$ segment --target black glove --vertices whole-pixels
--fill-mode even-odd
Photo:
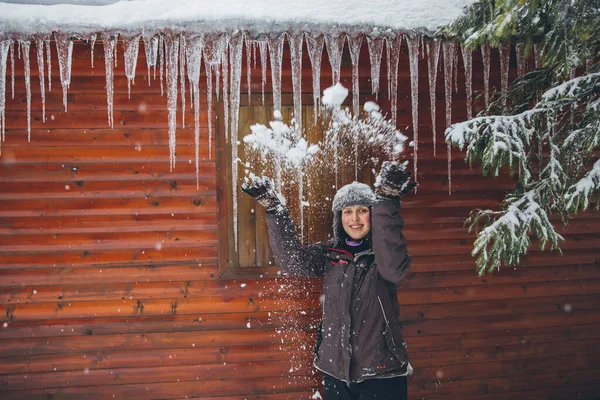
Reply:
[[[415,181],[409,182],[411,175],[410,171],[406,170],[406,165],[395,162],[383,161],[380,172],[376,179],[375,185],[375,192],[378,197],[387,198],[393,198],[403,196],[412,190],[418,185]]]
[[[273,183],[271,179],[265,176],[261,177],[253,175],[250,178],[246,177],[241,187],[242,191],[249,195],[261,204],[268,211],[272,211],[281,205],[281,201],[273,188]]]

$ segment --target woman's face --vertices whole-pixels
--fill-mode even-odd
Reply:
[[[350,238],[354,240],[359,240],[365,237],[370,232],[370,211],[369,207],[360,205],[355,205],[353,206],[349,206],[342,209],[342,221],[343,229]]]

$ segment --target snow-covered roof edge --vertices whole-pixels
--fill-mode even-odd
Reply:
[[[418,2],[411,0],[332,0],[305,0],[301,2],[294,0],[229,0],[218,2],[211,0],[175,0],[168,2],[161,0],[137,0],[120,2],[104,6],[6,4],[0,2],[0,37],[18,38],[38,35],[45,36],[58,31],[85,38],[96,32],[114,31],[127,36],[127,33],[150,35],[166,31],[173,32],[246,31],[254,36],[289,31],[309,31],[315,33],[365,33],[371,36],[385,35],[400,32],[415,32],[432,36],[437,28],[450,22],[460,15],[473,0],[422,0]]]

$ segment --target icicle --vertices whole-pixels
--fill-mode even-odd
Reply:
[[[360,112],[360,103],[359,74],[359,64],[360,50],[362,45],[363,39],[363,35],[361,34],[354,37],[348,36],[347,38],[349,51],[351,59],[352,65],[352,83],[353,105],[353,111],[354,115],[358,116]]]
[[[253,54],[254,44],[255,43],[247,32],[245,32],[244,35],[246,55],[246,69],[247,91],[247,102],[249,107],[251,103],[251,69],[253,61],[252,58]]]
[[[437,38],[427,42],[428,72],[431,117],[433,140],[433,147],[434,157],[436,154],[436,86],[439,57],[439,52],[441,41]]]
[[[159,35],[158,38],[159,41],[158,46],[158,52],[159,72],[159,76],[161,92],[161,96],[165,95],[164,94],[163,79],[163,71],[165,67],[165,62],[164,39],[162,35]]]
[[[199,121],[200,111],[200,93],[199,84],[202,56],[204,45],[204,40],[203,36],[192,36],[187,41],[186,52],[187,76],[192,88],[191,91],[193,99],[194,115],[195,129],[194,133],[195,143],[195,159],[196,183],[197,191],[199,188],[199,156],[200,134],[200,125]]]
[[[387,88],[388,100],[392,99],[391,98],[391,73],[392,69],[391,64],[391,56],[390,52],[391,48],[390,41],[393,39],[387,38],[386,39],[386,50],[387,72]],[[394,126],[396,122],[394,120]]]
[[[271,67],[271,73],[273,93],[273,97],[274,111],[281,111],[281,84],[282,62],[283,47],[285,35],[281,34],[279,37],[269,38],[268,43]]]
[[[520,42],[515,45],[516,58],[517,68],[517,75],[520,76],[524,75],[526,68],[525,48],[525,44]]]
[[[265,100],[265,90],[264,90],[267,78],[267,42],[262,40],[257,42],[259,49],[259,53],[261,61],[261,76],[262,80],[261,84],[262,96],[262,103],[264,106]]]
[[[342,57],[345,40],[345,35],[340,34],[336,37],[332,37],[328,35],[325,35],[325,41],[330,63],[332,70],[332,81],[333,85],[334,85],[340,82],[341,61]]]
[[[158,41],[159,43],[158,37],[154,36],[155,37],[149,37],[143,36],[145,54],[147,70],[148,86],[150,86],[151,67],[154,67],[154,71],[156,71],[157,60],[158,56]]]
[[[114,36],[110,36],[110,34],[102,34],[102,39],[104,47],[105,59],[106,86],[108,119],[108,124],[112,129],[114,125],[113,120],[113,107],[114,85],[114,49],[116,46],[116,40]]]
[[[455,48],[454,54],[453,65],[453,72],[454,92],[458,92],[458,70],[459,54],[459,50],[458,52]]]
[[[226,38],[222,35],[216,34],[209,34],[205,39],[203,52],[207,85],[208,118],[209,130],[209,158],[212,158],[212,98],[214,90],[213,81],[213,71],[217,71],[217,79],[220,75],[218,73],[221,61],[222,49],[224,47]],[[218,78],[216,82],[216,88],[220,87]],[[228,124],[225,122],[225,127],[228,132]]]
[[[183,34],[180,37],[180,56],[179,54],[180,65],[179,69],[180,73],[180,84],[181,98],[182,120],[182,128],[185,129],[186,94],[185,74],[186,66],[185,58],[186,50],[186,38]]]
[[[45,38],[44,43],[45,41],[47,60],[48,81],[48,89],[50,92],[52,87],[51,82],[51,51],[50,40]]]
[[[15,95],[15,58],[14,43],[11,39],[10,44],[10,49],[11,69],[11,89],[12,99],[14,99]]]
[[[170,168],[171,172],[175,165],[176,159],[175,155],[176,141],[176,120],[177,100],[178,92],[177,94],[179,43],[179,38],[175,36],[166,36],[164,39],[166,63],[166,76],[167,98],[168,117],[169,137],[170,159]]]
[[[55,39],[58,57],[61,83],[63,91],[63,104],[65,108],[65,113],[67,110],[67,93],[70,85],[71,75],[72,55],[73,43],[68,35],[61,33],[55,33]]]
[[[222,36],[224,39],[221,56],[221,61],[223,80],[223,96],[224,118],[225,137],[229,140],[230,135],[229,128],[230,115],[229,80],[229,58],[228,54],[229,38],[229,34],[223,34]]]
[[[30,62],[30,41],[21,41],[19,41],[20,50],[22,50],[24,62],[24,73],[26,93],[27,120],[28,142],[30,142],[31,130],[31,82],[30,75],[31,77]]]
[[[502,103],[504,107],[506,107],[507,101],[509,74],[510,50],[510,46],[500,42],[498,47],[500,58],[501,80],[501,87]]]
[[[406,36],[408,47],[410,72],[412,109],[413,135],[414,152],[413,155],[413,175],[416,182],[417,178],[418,166],[418,141],[419,137],[418,132],[418,113],[419,101],[418,96],[419,92],[418,88],[419,70],[418,71],[419,63],[419,52],[420,36]]]
[[[294,117],[298,131],[298,132],[302,132],[302,61],[303,33],[301,32],[298,34],[288,34],[288,40],[290,48],[293,90]]]
[[[288,41],[290,46],[292,73],[293,91],[294,117],[296,124],[296,141],[301,140],[302,126],[302,51],[304,35],[301,31],[299,34],[288,34]],[[298,183],[298,194],[300,222],[300,237],[303,238],[304,228],[304,218],[303,199],[302,195],[303,191],[303,167],[299,165],[296,172]]]
[[[115,33],[115,43],[113,57],[114,55],[114,67],[117,68],[118,66],[118,60],[117,43],[119,34],[117,33]]]
[[[387,43],[387,53],[389,56],[390,68],[388,69],[390,84],[389,91],[391,102],[392,122],[395,127],[397,123],[397,101],[398,73],[398,69],[400,50],[402,39],[402,35],[397,35],[394,39],[388,38]]]
[[[490,90],[489,86],[490,72],[490,46],[487,42],[481,45],[481,53],[483,65],[484,85],[484,91],[485,107],[487,108],[489,105]]]
[[[130,98],[131,88],[131,83],[135,84],[135,79],[137,62],[139,50],[139,43],[140,37],[136,36],[131,38],[123,38],[124,55],[125,73],[128,80],[128,98]]]
[[[241,79],[243,38],[241,33],[237,33],[232,35],[230,42],[231,86],[230,89],[231,123],[231,132],[232,138],[231,142],[232,158],[232,191],[234,238],[235,247],[237,250],[238,236],[237,218],[238,216],[238,160],[238,137],[240,96],[241,88]]]
[[[217,101],[219,99],[220,79],[220,68],[222,60],[222,55],[227,44],[227,36],[215,33],[205,36],[205,40],[204,54],[205,68],[208,66],[212,67],[211,76],[213,71],[216,73],[216,83],[215,87]],[[212,86],[212,80],[211,82],[211,88]]]
[[[5,140],[5,119],[6,85],[7,59],[9,51],[11,41],[7,40],[2,40],[0,43],[0,131],[1,129],[0,145],[1,147],[1,142]]]
[[[305,34],[307,47],[312,68],[313,105],[314,122],[316,125],[320,104],[320,98],[321,94],[320,85],[320,75],[324,42],[323,34],[313,38],[309,32]]]
[[[44,122],[46,121],[45,112],[45,78],[44,73],[45,75],[44,60],[44,40],[40,38],[35,38],[36,47],[36,51],[38,67],[38,72],[40,84],[40,94],[42,106],[42,121]]]
[[[463,60],[465,81],[466,95],[466,103],[467,119],[471,120],[472,116],[472,51],[468,48],[466,46],[462,46],[461,49]]]
[[[376,100],[378,100],[379,88],[381,63],[383,51],[383,47],[385,42],[383,38],[373,38],[367,37],[371,69],[372,93],[376,95]]]
[[[209,150],[209,159],[212,159],[212,107],[213,85],[212,72],[212,68],[208,62],[206,54],[204,54],[204,58],[205,72],[207,83],[207,99],[208,121],[208,128]]]
[[[452,120],[452,85],[455,47],[455,43],[451,41],[443,42],[442,46],[444,58],[444,80],[445,94],[446,116],[446,127],[450,127]],[[451,194],[451,142],[447,140],[448,173],[448,193]]]
[[[90,56],[91,62],[91,67],[93,70],[94,66],[94,51],[95,45],[97,38],[97,34],[92,34],[90,37],[90,46],[91,58]]]

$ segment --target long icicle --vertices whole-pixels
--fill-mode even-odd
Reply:
[[[380,75],[381,63],[385,41],[383,38],[373,38],[367,37],[369,54],[371,71],[372,93],[376,95],[376,100],[378,100],[379,91]]]
[[[200,135],[200,124],[199,120],[200,112],[200,103],[199,99],[200,95],[199,84],[202,57],[202,53],[204,46],[204,39],[202,35],[194,36],[187,39],[186,54],[187,75],[188,79],[192,86],[192,92],[194,112],[194,118],[195,128],[194,132],[195,150],[195,161],[196,187],[199,191],[199,157]]]
[[[273,96],[273,101],[274,111],[281,111],[281,85],[282,63],[283,47],[285,35],[281,34],[277,37],[269,38],[268,44],[270,59]]]
[[[45,122],[46,120],[45,111],[45,76],[44,53],[44,40],[41,38],[35,38],[36,47],[36,51],[38,67],[38,72],[40,84],[40,94],[42,106],[42,121]]]
[[[389,75],[390,79],[389,89],[389,93],[391,101],[392,122],[396,127],[397,123],[397,104],[398,72],[399,57],[402,40],[402,36],[399,34],[394,38],[388,38],[387,43],[387,52],[390,63]]]
[[[467,119],[471,120],[472,116],[472,110],[473,106],[472,101],[472,51],[467,47],[463,45],[461,48],[462,55],[464,68],[465,84],[466,92],[466,105]]]
[[[20,47],[23,55],[24,63],[24,73],[26,93],[27,122],[28,138],[28,142],[30,142],[31,134],[31,86],[30,47],[30,42],[27,40],[23,41],[23,39],[20,43]]]
[[[309,32],[305,35],[310,62],[311,60],[312,74],[313,100],[313,112],[314,122],[316,125],[320,106],[320,74],[324,42],[324,36],[320,35],[316,37],[312,36]]]
[[[489,105],[490,91],[489,81],[490,77],[490,45],[486,42],[480,46],[481,53],[483,65],[484,85],[484,93],[485,105],[486,109]]]
[[[505,108],[507,103],[508,85],[509,81],[510,51],[510,45],[505,44],[501,42],[498,46],[499,54],[500,58],[501,80],[501,85],[502,104]]]
[[[221,48],[222,37],[217,34],[212,34],[205,36],[205,40],[203,52],[206,78],[207,82],[208,123],[209,133],[209,159],[212,159],[212,127],[213,99],[214,90],[213,81],[213,71],[218,71],[220,67]],[[218,79],[215,87],[219,86]]]
[[[0,138],[0,152],[1,150],[1,144],[5,139],[5,116],[6,94],[6,82],[7,62],[8,52],[9,54],[10,40],[2,40],[0,43],[0,129],[1,133]]]
[[[441,41],[438,37],[432,40],[427,42],[428,73],[430,103],[433,145],[433,153],[436,157],[436,138],[437,134],[436,119],[436,87],[440,48]]]
[[[446,115],[446,127],[450,127],[452,120],[452,98],[453,74],[455,43],[452,41],[445,41],[442,46],[444,58],[444,78]],[[448,193],[451,194],[451,159],[452,161],[451,152],[451,142],[447,140],[448,173]]]
[[[333,85],[334,85],[340,82],[341,74],[341,62],[346,35],[340,33],[340,34],[334,37],[325,34],[325,42],[328,55],[332,71],[332,81]]]
[[[304,38],[304,34],[302,32],[292,34],[288,33],[288,40],[290,48],[292,72],[294,114],[296,134],[295,140],[297,144],[300,140],[302,131],[302,50]],[[303,238],[304,234],[304,220],[303,197],[303,169],[300,164],[297,169],[299,211],[300,219],[300,237]]]
[[[65,113],[67,110],[67,93],[70,85],[71,77],[72,54],[73,46],[73,42],[68,35],[61,33],[55,33],[55,39],[58,57],[61,83],[63,91],[63,104],[65,108]]]
[[[113,112],[114,79],[114,54],[116,43],[115,37],[109,34],[102,34],[102,39],[104,47],[105,57],[106,92],[107,98],[108,124],[112,129],[114,125]]]
[[[292,78],[293,94],[294,116],[296,127],[300,133],[302,130],[302,49],[304,37],[302,32],[292,34],[288,33],[288,40],[290,48],[291,58]]]
[[[135,84],[135,79],[137,63],[138,56],[139,50],[139,45],[140,37],[138,36],[128,38],[124,37],[122,44],[124,48],[124,62],[125,72],[128,82],[128,97],[130,100],[131,94],[131,84]]]
[[[353,37],[348,35],[347,40],[352,66],[352,84],[353,106],[353,114],[357,117],[360,113],[359,65],[360,48],[361,48],[364,35],[360,34]],[[358,134],[356,131],[353,136],[355,181],[359,180],[358,179]]]
[[[413,134],[413,174],[415,181],[417,181],[418,175],[418,143],[419,139],[418,126],[418,113],[419,101],[418,97],[419,91],[418,85],[419,73],[419,46],[421,41],[420,36],[414,35],[410,35],[406,37],[408,46],[411,89],[411,99]]]
[[[168,127],[170,158],[170,171],[172,171],[175,166],[176,160],[176,119],[178,88],[178,69],[179,47],[179,38],[174,35],[169,35],[164,38],[166,63],[166,81],[167,97],[168,119]]]
[[[15,43],[12,39],[10,42],[10,48],[11,70],[11,91],[12,99],[16,98],[15,97],[15,75],[16,77],[15,70]]]
[[[246,70],[247,92],[247,103],[249,107],[251,104],[251,79],[252,61],[253,51],[255,43],[248,32],[244,32],[244,39],[246,55]]]
[[[353,115],[358,116],[360,112],[360,99],[359,76],[359,63],[360,51],[363,41],[364,35],[360,34],[353,37],[348,35],[347,39],[348,45],[352,66],[352,77]]]
[[[241,84],[243,37],[241,33],[236,33],[231,36],[230,41],[230,55],[231,75],[230,96],[231,118],[231,132],[232,170],[232,192],[233,214],[234,240],[235,247],[237,250],[238,240],[238,175],[239,167],[238,159],[239,115]]]
[[[185,129],[186,99],[186,80],[185,82],[186,74],[186,56],[185,58],[186,50],[186,37],[183,33],[180,36],[180,44],[179,48],[180,52],[179,59],[180,84],[181,100],[182,128]]]
[[[265,105],[265,86],[267,78],[267,40],[260,40],[256,42],[258,43],[261,65],[261,75],[262,81],[261,85],[262,99],[262,104]]]
[[[52,64],[51,59],[51,50],[50,39],[45,39],[44,42],[45,42],[46,50],[47,61],[48,81],[48,91],[52,91],[51,76],[51,68]]]
[[[221,37],[222,39],[220,48],[221,54],[221,67],[223,78],[223,92],[222,90],[223,97],[224,119],[225,135],[228,141],[231,134],[229,131],[230,126],[229,123],[230,119],[229,84],[229,58],[228,54],[229,44],[229,34],[222,34]]]

